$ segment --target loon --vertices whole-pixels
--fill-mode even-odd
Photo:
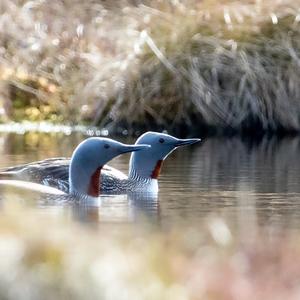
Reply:
[[[127,145],[108,138],[93,137],[85,140],[78,145],[74,151],[70,160],[67,173],[68,174],[69,190],[64,192],[80,199],[89,197],[96,198],[100,196],[101,188],[101,181],[100,176],[102,167],[109,161],[120,154],[142,150],[144,150],[150,147],[149,145]],[[11,167],[8,171],[0,173],[0,179],[3,179],[0,184],[5,185],[12,185],[18,187],[30,189],[30,185],[23,183],[21,173],[28,171],[33,164],[27,164],[23,168],[17,167],[15,171]],[[45,186],[33,182],[32,187],[36,190],[38,190],[40,185],[41,190],[45,190]],[[59,189],[51,188],[49,193],[54,194],[61,194]],[[6,179],[20,179],[18,180],[8,180]]]
[[[110,194],[116,194],[132,192],[137,192],[158,193],[158,179],[163,162],[167,157],[171,153],[177,148],[186,145],[191,145],[202,140],[197,138],[187,139],[180,139],[167,134],[149,131],[140,136],[135,143],[136,146],[143,144],[152,146],[139,152],[133,152],[130,159],[128,176],[114,168],[104,165],[101,170],[100,184],[102,192]],[[69,189],[69,175],[68,171],[70,159],[66,158],[54,158],[6,169],[0,172],[0,178],[4,174],[17,178],[22,178],[22,180],[32,181],[57,188],[67,193]]]

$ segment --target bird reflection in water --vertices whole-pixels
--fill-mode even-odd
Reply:
[[[94,201],[87,200],[74,203],[71,204],[73,218],[78,221],[85,223],[130,223],[135,222],[158,223],[159,219],[159,204],[157,195],[143,193],[129,193],[131,194],[119,195],[103,195]]]
[[[139,222],[143,221],[157,223],[159,216],[159,204],[157,194],[149,193],[134,193],[118,195],[103,195],[97,198],[82,199],[74,201],[69,195],[52,194],[36,191],[22,187],[1,185],[0,192],[0,208],[14,205],[19,207],[30,208],[38,208],[49,214],[58,213],[70,214],[73,219],[85,223],[124,223]]]

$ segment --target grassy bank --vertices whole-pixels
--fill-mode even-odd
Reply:
[[[135,299],[214,300],[240,299],[238,300],[299,299],[300,253],[299,236],[290,233],[283,237],[270,235],[271,231],[251,232],[246,237],[236,235],[222,219],[209,219],[200,227],[175,228],[164,234],[134,225],[116,225],[101,223],[97,229],[92,226],[84,226],[62,217],[59,212],[50,214],[16,208],[10,203],[9,207],[5,207],[2,213],[0,223],[0,297],[7,300],[22,299],[123,299]]]
[[[0,26],[2,58],[0,62],[1,78],[0,94],[5,113],[2,120],[13,119],[48,120],[55,122],[85,123],[106,127],[115,132],[120,126],[132,132],[138,129],[167,129],[171,132],[184,133],[198,130],[218,132],[231,131],[250,132],[273,131],[300,131],[300,81],[299,77],[300,37],[299,1],[230,1],[192,0],[168,2],[148,1],[121,1],[114,3],[95,1],[71,1],[33,2],[5,0],[1,3]]]

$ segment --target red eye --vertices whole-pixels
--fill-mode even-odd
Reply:
[[[105,144],[104,147],[106,149],[110,148],[111,147],[107,144]]]
[[[159,141],[160,143],[164,143],[165,140],[162,138],[160,138]]]

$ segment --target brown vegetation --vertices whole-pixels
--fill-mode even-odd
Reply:
[[[238,131],[247,130],[300,131],[300,95],[299,72],[300,30],[299,1],[200,1],[192,0],[167,2],[153,1],[112,2],[100,1],[47,1],[43,2],[3,0],[0,7],[1,61],[1,78],[6,84],[2,85],[2,97],[6,102],[5,106],[13,119],[27,118],[34,120],[47,119],[54,122],[91,123],[117,130],[120,125],[130,130],[166,128],[170,131],[192,131],[205,127],[220,131],[229,130]],[[30,108],[23,112],[24,106]]]
[[[300,257],[299,237],[290,233],[285,237],[268,235],[268,231],[261,232],[262,236],[250,232],[247,237],[235,236],[225,222],[219,219],[210,219],[200,228],[191,226],[182,228],[177,227],[164,234],[135,225],[130,226],[101,224],[97,230],[66,220],[66,214],[59,215],[59,209],[54,213],[38,213],[29,209],[20,208],[12,198],[2,212],[0,223],[0,298],[9,300],[21,299],[131,299],[214,300],[238,300],[299,299]]]

